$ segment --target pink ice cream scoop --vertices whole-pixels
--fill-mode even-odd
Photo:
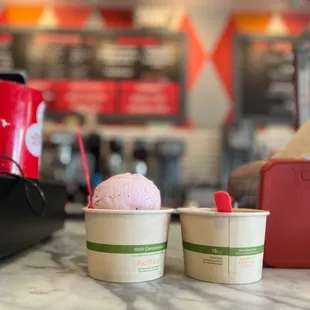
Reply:
[[[101,209],[137,210],[158,210],[161,206],[161,198],[159,190],[154,183],[142,175],[126,173],[114,176],[106,180],[96,187],[93,198],[93,204],[94,208]]]

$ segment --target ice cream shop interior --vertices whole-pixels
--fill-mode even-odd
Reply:
[[[53,309],[181,310],[196,306],[200,309],[310,309],[310,27],[310,2],[306,0],[183,0],[62,0],[2,0],[0,6],[0,310]]]

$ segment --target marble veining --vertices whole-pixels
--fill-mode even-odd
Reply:
[[[87,262],[85,248],[85,237],[84,222],[76,220],[67,220],[64,230],[54,235],[53,239],[30,250],[26,251],[15,257],[2,261],[0,265],[0,310],[30,310],[34,309],[47,310],[107,310],[111,309],[124,310],[185,310],[190,309],[205,310],[222,309],[251,310],[260,309],[269,310],[310,309],[310,270],[295,270],[265,269],[263,280],[253,284],[236,286],[220,285],[196,281],[183,275],[183,266],[180,229],[178,222],[171,225],[165,276],[155,281],[135,284],[117,284],[95,281],[87,276]]]

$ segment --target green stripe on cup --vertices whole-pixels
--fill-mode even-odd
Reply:
[[[228,255],[229,252],[229,248],[225,247],[219,247],[200,245],[191,243],[183,241],[183,248],[190,251],[200,253],[206,254],[223,255]]]
[[[186,250],[199,253],[206,254],[218,255],[229,256],[242,256],[255,255],[263,253],[264,249],[264,245],[256,246],[252,247],[238,248],[220,247],[201,245],[191,243],[184,241],[183,242],[183,248]]]
[[[141,245],[120,245],[102,244],[86,241],[87,247],[87,249],[98,252],[106,253],[123,254],[131,254],[148,253],[152,253],[161,251],[166,249],[167,247],[167,242],[159,243],[155,244]]]
[[[264,245],[260,245],[260,246],[251,247],[239,248],[230,248],[229,251],[229,256],[242,256],[255,255],[260,254],[264,252]]]

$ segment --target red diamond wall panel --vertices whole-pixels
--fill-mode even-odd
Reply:
[[[91,7],[81,6],[73,6],[57,5],[52,8],[59,27],[74,28],[80,28],[84,27],[85,24],[90,15],[91,11]]]
[[[191,20],[188,15],[185,15],[182,20],[180,24],[179,30],[186,32],[188,36],[188,54],[187,52],[188,57],[187,61],[188,71],[188,87],[191,89],[196,81],[200,72],[202,68],[205,64],[207,56],[207,54],[202,44],[195,28]]]
[[[121,28],[125,29],[132,28],[133,26],[133,14],[132,10],[128,10],[108,9],[102,9],[98,11],[102,19],[104,25],[108,28]]]
[[[310,21],[310,15],[299,14],[293,13],[282,13],[280,16],[289,33],[297,35],[301,33],[309,23]]]
[[[227,93],[231,100],[233,99],[233,36],[236,31],[236,26],[234,20],[230,18],[219,40],[217,45],[214,50],[212,57],[212,59],[218,72],[220,78],[227,92]]]

